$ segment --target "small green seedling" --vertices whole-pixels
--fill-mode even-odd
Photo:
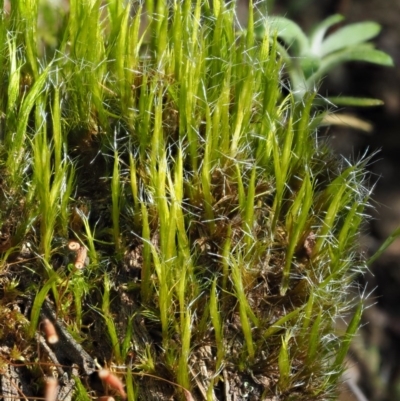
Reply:
[[[290,81],[291,89],[296,97],[300,99],[308,92],[315,90],[319,85],[322,79],[333,69],[344,63],[352,61],[360,61],[385,66],[394,66],[393,61],[389,54],[375,48],[370,40],[376,37],[380,32],[381,28],[378,23],[369,21],[351,24],[337,28],[330,32],[330,30],[343,21],[344,17],[338,13],[329,17],[317,25],[308,36],[303,31],[297,23],[284,17],[276,16],[271,17],[267,20],[268,27],[273,27],[277,30],[276,34],[283,44],[279,44],[279,52],[284,62]],[[374,106],[382,104],[381,100],[343,96],[325,99],[335,105],[361,106]],[[257,30],[257,37],[261,40],[265,33],[266,25],[260,25]]]

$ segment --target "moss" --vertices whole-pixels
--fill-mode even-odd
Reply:
[[[213,9],[205,2],[176,2],[167,7],[163,2],[147,2],[147,26],[141,22],[143,10],[111,0],[102,9],[99,2],[71,1],[67,26],[60,25],[58,49],[51,63],[36,50],[41,38],[35,30],[35,19],[23,19],[38,3],[15,2],[15,12],[2,16],[2,32],[8,43],[2,50],[2,103],[7,117],[2,135],[3,171],[1,219],[13,244],[3,250],[2,273],[8,279],[20,280],[18,298],[31,322],[27,334],[17,327],[13,335],[28,348],[27,361],[46,364],[51,356],[34,352],[39,320],[47,315],[41,308],[44,302],[56,311],[58,323],[72,334],[71,347],[79,341],[94,359],[126,378],[128,399],[209,399],[320,400],[333,398],[349,341],[359,325],[361,306],[346,333],[335,333],[335,320],[346,315],[352,303],[348,298],[354,274],[365,267],[357,251],[357,240],[369,194],[364,167],[367,159],[353,164],[335,157],[318,139],[313,128],[313,93],[298,101],[283,89],[281,65],[273,33],[258,41],[254,38],[251,3],[248,31],[235,30],[233,6],[214,1]],[[77,398],[86,398],[90,389],[100,396],[103,387],[94,379],[88,381],[81,366]],[[83,270],[68,249],[68,240],[76,240],[81,247],[88,247],[89,263]],[[20,92],[22,64],[30,73],[33,83]],[[23,21],[32,36],[20,36],[15,29]],[[29,241],[30,257],[20,251]],[[4,299],[10,299],[7,287],[3,286]]]

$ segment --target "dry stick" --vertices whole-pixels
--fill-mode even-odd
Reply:
[[[172,382],[166,379],[150,374],[145,373],[141,373],[131,372],[132,375],[139,376],[144,376],[153,378],[157,380],[163,381],[168,383],[183,390],[187,401],[194,401],[194,399],[190,391],[185,388],[177,383]]]
[[[8,398],[14,399],[19,399],[22,397],[26,400],[31,399],[35,399],[49,401],[55,401],[57,397],[57,392],[58,380],[49,376],[46,381],[45,393],[45,397],[27,397],[18,387],[18,386],[10,381],[10,383],[17,391],[21,396],[8,396]],[[43,326],[44,334],[45,332],[46,340],[49,344],[56,344],[59,340],[55,327],[51,321],[46,318],[39,324]],[[81,249],[79,243],[75,241],[70,241],[67,247],[71,250],[78,250],[78,254],[75,264],[75,268],[83,268],[87,253],[86,248],[82,247]],[[7,361],[9,364],[16,367],[21,366],[33,365],[40,366],[50,366],[67,367],[69,366],[53,363],[38,362],[32,363],[26,362],[22,364],[16,364],[8,360]],[[38,341],[38,348],[37,353],[40,360],[40,345]],[[109,401],[114,401],[113,397],[105,397]],[[78,264],[83,257],[82,267]],[[33,260],[38,258],[38,256],[27,260]],[[79,252],[83,248],[84,252]],[[15,262],[11,264],[21,263],[19,262]]]
[[[35,365],[39,367],[44,377],[45,373],[41,366],[49,366],[57,368],[58,373],[62,376],[64,372],[63,368],[69,366],[63,366],[59,364],[55,363],[55,361],[59,362],[58,361],[52,350],[44,339],[43,335],[36,333],[35,337],[37,341],[37,349],[36,351],[38,356],[38,360],[40,361],[41,357],[41,353],[40,350],[41,346],[44,348],[45,352],[49,358],[50,358],[51,362],[24,362],[26,363],[21,366]]]
[[[20,395],[19,397],[15,396],[7,396],[7,398],[13,398],[20,399],[20,397],[22,397],[26,400],[28,399],[27,395],[26,397],[22,390],[20,390],[18,386],[10,380],[10,382],[11,386],[15,388],[16,390]],[[28,397],[31,398],[35,398],[33,397]]]
[[[57,367],[68,368],[72,367],[70,365],[66,365],[58,364],[51,362],[30,362],[18,363],[14,363],[9,360],[6,358],[2,357],[2,360],[6,361],[8,365],[15,366],[13,367],[17,367],[34,366],[32,365],[38,366],[36,365],[44,366]]]
[[[116,376],[106,369],[101,369],[98,373],[100,378],[109,386],[118,392],[124,398],[126,398],[126,394],[124,390],[122,381]],[[46,318],[41,323],[45,332],[47,341],[48,343],[53,344],[58,342],[58,336],[54,326],[50,320]],[[157,376],[145,373],[130,372],[136,376],[145,376],[166,382],[183,390],[187,401],[192,401],[194,400],[189,390],[178,384]],[[54,401],[50,398],[53,394],[54,381],[53,383],[50,377],[47,382],[46,391],[46,398],[34,397],[27,397],[22,393],[18,387],[13,384],[18,392],[26,399],[39,399],[47,401]],[[23,366],[37,364],[35,365],[67,367],[69,366],[59,364],[41,362],[31,363],[27,362],[23,364],[17,364],[7,361],[13,366]],[[40,346],[38,341],[38,356],[40,360]],[[113,397],[106,397],[108,401],[113,401]],[[10,398],[19,398],[10,396]],[[57,384],[56,379],[55,382]]]
[[[137,376],[144,376],[153,378],[157,380],[163,381],[181,389],[184,393],[187,401],[195,401],[189,390],[178,384],[170,381],[166,379],[150,374],[144,373],[131,372],[132,375]],[[4,358],[10,365],[18,367],[19,366],[34,365],[55,366],[57,365],[53,363],[37,362],[30,362],[32,363],[27,362],[23,364],[16,364],[11,362]],[[27,400],[30,399],[34,399],[47,401],[47,399],[43,397],[30,397],[26,396],[22,393],[18,387],[16,387],[17,391]],[[105,396],[99,398],[100,401],[114,401],[113,397]],[[8,398],[16,399],[20,397],[14,396],[10,396]],[[68,366],[59,364],[56,366],[65,367],[70,367]],[[106,369],[101,369],[99,373],[103,370],[107,371],[109,373]],[[123,392],[125,394],[124,389]]]
[[[43,348],[44,351],[47,356],[51,361],[48,366],[56,367],[59,377],[63,376],[65,372],[64,373],[63,367],[70,367],[68,366],[64,366],[60,365],[58,360],[57,357],[54,352],[40,334],[36,334],[37,344],[38,349],[37,347],[38,360],[41,360],[41,349]],[[38,363],[38,365],[44,376],[45,376],[45,372],[43,371],[42,366],[46,363]]]
[[[115,390],[118,391],[123,398],[126,398],[126,394],[123,388],[122,381],[116,376],[111,373],[106,369],[101,369],[98,373],[99,376],[104,382]],[[187,401],[195,401],[190,391],[178,384],[170,381],[166,379],[150,374],[144,373],[131,372],[132,375],[139,376],[144,376],[153,378],[162,381],[166,382],[183,390]]]
[[[45,393],[45,397],[30,396],[26,396],[22,391],[15,383],[11,382],[11,384],[22,396],[17,396],[7,395],[7,398],[14,399],[19,399],[22,397],[26,400],[34,399],[37,400],[51,401],[55,401],[57,397],[57,387],[58,383],[57,379],[51,377],[47,377],[46,382]],[[50,362],[36,362],[14,363],[8,359],[3,357],[4,361],[9,365],[16,367],[34,366],[38,366],[60,367],[69,368],[69,365],[63,365]],[[114,401],[110,399],[108,399],[103,401]],[[51,392],[55,390],[55,395]]]
[[[25,400],[31,400],[29,399],[36,400],[41,400],[45,401],[47,400],[43,397],[31,396],[27,396],[24,394],[18,389],[21,394],[21,396],[14,396],[8,395],[5,397],[12,399],[16,399],[20,400],[22,396]]]
[[[43,257],[43,255],[39,255],[31,258],[20,260],[13,262],[7,263],[6,261],[7,266],[12,266],[18,264],[24,263],[38,259],[42,257]]]
[[[85,374],[90,375],[96,371],[95,367],[95,363],[93,359],[74,338],[68,331],[62,321],[56,318],[55,312],[52,305],[47,301],[45,301],[42,306],[42,314],[44,318],[49,318],[54,324],[60,339],[60,347],[56,347],[55,351],[58,360],[62,359],[66,357],[69,362],[77,364]]]

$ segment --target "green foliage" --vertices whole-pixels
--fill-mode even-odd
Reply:
[[[335,399],[335,390],[349,342],[359,324],[360,308],[345,334],[335,336],[334,319],[345,316],[353,302],[346,297],[355,273],[366,266],[357,253],[357,241],[369,196],[364,169],[367,159],[351,164],[336,157],[317,139],[312,111],[317,70],[307,77],[315,80],[298,98],[298,88],[285,95],[279,70],[287,59],[273,29],[286,20],[254,22],[253,7],[250,1],[248,31],[239,33],[235,28],[235,11],[232,3],[199,1],[146,2],[147,22],[143,24],[143,5],[113,0],[101,7],[102,2],[70,0],[70,10],[50,44],[55,57],[49,63],[36,46],[43,40],[36,21],[38,1],[14,1],[12,15],[2,15],[1,28],[8,40],[2,51],[0,103],[6,112],[1,144],[2,203],[1,220],[9,228],[11,248],[6,249],[2,270],[29,239],[35,256],[17,263],[12,271],[22,291],[33,298],[26,347],[34,340],[44,299],[52,300],[58,317],[100,363],[126,371],[126,389],[129,400],[203,397],[215,401],[228,391],[233,396],[306,400]],[[334,65],[327,57],[343,58],[348,49],[340,46],[340,34],[324,44],[322,32],[334,23],[325,21],[313,43],[320,43],[326,70]],[[86,269],[68,271],[74,264],[64,246],[70,238],[88,247],[90,262]],[[289,40],[301,55],[308,54],[311,45],[292,24],[282,39]],[[76,377],[76,398],[88,399],[90,382]],[[375,31],[369,24],[368,35],[359,34],[352,47],[360,50]],[[254,26],[262,24],[265,28],[257,46]],[[21,23],[34,38],[19,34]],[[295,73],[308,75],[305,64]],[[27,357],[37,360],[33,350]]]
[[[284,46],[279,45],[279,51],[283,59],[290,78],[292,92],[297,98],[301,98],[307,93],[318,87],[320,81],[333,69],[339,65],[351,61],[361,61],[386,66],[393,66],[393,60],[388,54],[374,48],[373,44],[369,41],[377,36],[381,29],[380,25],[374,22],[367,22],[355,23],[341,27],[327,35],[330,29],[345,19],[342,15],[335,14],[320,22],[308,37],[295,22],[284,17],[270,17],[267,23],[258,27],[257,32],[258,37],[262,38],[265,34],[265,30],[269,30],[271,26],[277,30],[278,37],[284,42]],[[380,103],[378,99],[360,99],[352,97],[327,98],[327,100],[338,105],[363,106],[374,106]]]

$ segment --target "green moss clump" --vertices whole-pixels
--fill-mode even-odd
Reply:
[[[365,267],[357,251],[357,240],[369,194],[365,181],[365,161],[352,164],[338,158],[317,139],[312,92],[299,101],[283,87],[282,68],[273,32],[260,40],[255,40],[252,3],[247,31],[236,30],[234,4],[183,1],[146,3],[146,9],[115,0],[100,8],[100,2],[71,0],[65,24],[60,24],[59,37],[50,39],[54,57],[50,63],[37,49],[42,38],[36,29],[38,2],[14,1],[11,15],[2,15],[0,36],[4,39],[0,62],[2,76],[0,102],[4,114],[1,142],[2,199],[1,222],[9,240],[3,250],[2,268],[7,277],[19,278],[20,303],[32,296],[29,330],[6,334],[28,351],[25,360],[36,360],[35,335],[46,296],[61,322],[101,366],[109,366],[125,379],[129,400],[189,399],[188,390],[194,399],[311,400],[333,399],[351,337],[357,329],[362,309],[360,305],[346,333],[335,332],[335,320],[350,311],[348,296],[354,274]],[[66,244],[72,238],[88,249],[89,263],[83,270]],[[84,380],[80,370],[79,398],[91,390],[100,396],[102,388]],[[42,353],[38,363],[48,361],[48,355]]]

